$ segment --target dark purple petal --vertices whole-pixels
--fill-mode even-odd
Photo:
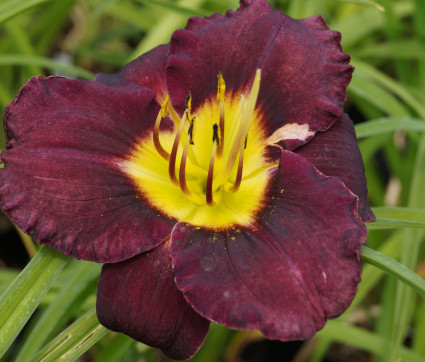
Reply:
[[[177,224],[172,234],[171,256],[176,276],[176,283],[194,309],[206,318],[236,329],[258,328],[268,338],[283,340],[308,338],[325,325],[326,319],[336,317],[347,308],[355,294],[360,278],[360,247],[364,243],[367,231],[357,215],[357,199],[338,178],[324,176],[307,160],[291,152],[283,151],[280,165],[270,191],[270,201],[253,228],[244,228],[222,233],[205,230],[181,223]]]
[[[161,103],[164,98],[166,92],[165,77],[165,70],[167,61],[168,49],[168,44],[158,46],[124,66],[120,71],[114,74],[97,74],[95,80],[110,86],[135,85],[144,86],[150,88],[155,91],[157,102]]]
[[[159,215],[145,203],[127,177],[121,171],[120,164],[140,137],[152,126],[159,108],[154,99],[154,92],[147,88],[134,86],[118,87],[108,87],[100,83],[72,80],[59,77],[46,78],[38,76],[27,83],[6,110],[5,123],[8,149],[0,155],[5,167],[0,170],[0,203],[3,210],[20,228],[34,237],[37,242],[47,244],[64,253],[78,258],[102,262],[113,262],[125,259],[157,245],[168,237],[175,222]]]
[[[174,105],[179,112],[183,112],[185,96],[191,90],[194,110],[207,99],[215,95],[217,84],[217,73],[222,73],[230,93],[248,89],[258,68],[262,68],[262,78],[258,102],[264,111],[264,119],[270,135],[277,131],[274,135],[274,140],[290,150],[308,141],[316,131],[329,128],[341,113],[341,106],[346,96],[346,88],[351,78],[352,67],[348,65],[349,57],[341,51],[340,33],[329,30],[321,16],[317,16],[302,20],[295,20],[272,8],[266,0],[241,1],[241,7],[237,12],[229,11],[225,16],[215,15],[209,18],[191,18],[185,30],[179,30],[174,33],[170,43],[169,61],[167,67],[167,85]],[[287,138],[288,131],[296,138]],[[284,129],[279,131],[284,125],[293,125]]]
[[[174,359],[188,359],[197,351],[202,344],[208,332],[209,322],[194,311],[177,288],[174,281],[174,276],[169,255],[170,242],[166,241],[151,251],[139,255],[129,260],[114,264],[105,264],[102,269],[97,296],[97,312],[99,320],[103,325],[112,330],[122,332],[141,342],[160,349],[168,356]]]
[[[321,172],[329,176],[335,176],[341,179],[350,190],[359,197],[359,214],[363,222],[370,222],[375,220],[375,216],[370,209],[367,203],[367,186],[362,158],[356,141],[356,137],[353,123],[347,114],[343,114],[340,118],[327,132],[318,132],[311,141],[296,150],[296,153],[309,160]]]

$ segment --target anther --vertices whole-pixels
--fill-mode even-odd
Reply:
[[[164,100],[161,106],[161,108],[157,116],[153,132],[153,139],[154,145],[157,151],[164,159],[168,161],[170,159],[170,155],[162,146],[159,139],[159,132],[160,128],[161,120],[166,118],[168,116],[169,102],[169,96],[168,92],[167,92]]]
[[[194,131],[194,126],[196,118],[194,117],[193,117],[190,123],[189,129],[188,132],[189,143],[192,145],[194,145],[193,137]]]
[[[185,102],[185,107],[187,111],[188,115],[188,119],[191,120],[192,101],[192,96],[190,90],[186,97]]]
[[[164,100],[161,106],[161,114],[162,118],[166,118],[169,112],[168,113],[169,105],[169,93],[167,92]]]
[[[219,144],[218,129],[218,125],[214,123],[213,128],[213,147],[211,155],[210,160],[208,171],[207,181],[206,186],[206,201],[209,206],[214,206],[215,204],[213,198],[213,194],[212,190],[213,184],[213,176],[215,159],[217,151],[217,148]]]
[[[212,140],[218,144],[216,145],[220,145],[220,140],[218,134],[218,126],[219,125],[215,124],[213,126],[213,136]]]

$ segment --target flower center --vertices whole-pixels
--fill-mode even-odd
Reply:
[[[260,85],[261,71],[257,70],[251,89],[247,93],[227,94],[225,82],[221,74],[218,74],[217,96],[206,100],[192,115],[190,93],[186,100],[186,109],[181,119],[176,113],[170,103],[168,93],[163,103],[152,133],[140,141],[123,164],[123,169],[151,205],[167,215],[195,225],[219,229],[252,224],[256,215],[263,207],[266,188],[270,177],[269,170],[277,164],[267,162],[265,157],[266,137],[261,125],[261,112],[256,106]],[[170,116],[174,123],[174,130],[160,130],[161,121]]]

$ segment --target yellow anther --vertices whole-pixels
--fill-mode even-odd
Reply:
[[[185,102],[185,106],[186,108],[189,121],[192,119],[191,113],[192,105],[192,97],[191,92],[189,92],[186,97]]]
[[[190,122],[190,127],[189,125],[188,133],[189,141],[191,145],[194,145],[194,141],[193,141],[196,128],[195,129],[195,125],[196,117],[193,117]]]
[[[166,118],[168,116],[169,110],[168,112],[169,104],[169,93],[167,92],[164,100],[161,105],[161,116],[162,118]]]
[[[220,101],[224,100],[224,96],[226,88],[226,85],[223,77],[221,72],[219,72],[217,76],[218,80],[217,87],[217,100]]]

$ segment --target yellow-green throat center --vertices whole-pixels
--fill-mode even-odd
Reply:
[[[267,163],[264,155],[266,146],[264,130],[261,126],[261,111],[255,107],[260,87],[261,71],[257,70],[250,91],[227,94],[224,78],[218,73],[217,96],[206,100],[192,115],[191,94],[186,98],[186,109],[181,119],[176,113],[171,105],[167,94],[160,110],[152,133],[140,141],[123,164],[123,168],[149,203],[160,212],[181,221],[209,228],[220,229],[253,224],[256,214],[263,208],[265,192],[270,176],[268,170],[277,165]],[[160,131],[161,121],[169,116],[173,121],[175,126],[172,131]]]

